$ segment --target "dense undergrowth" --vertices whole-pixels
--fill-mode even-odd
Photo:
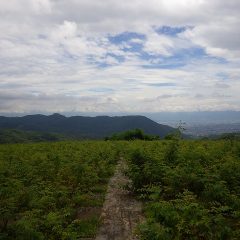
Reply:
[[[220,140],[214,141],[200,140],[196,141],[173,139],[171,140],[149,141],[93,141],[23,144],[0,145],[0,239],[35,239],[76,239],[94,236],[99,225],[99,215],[105,196],[108,179],[112,175],[120,152],[127,159],[129,166],[128,175],[132,181],[131,187],[137,196],[143,200],[146,221],[138,227],[142,240],[163,240],[186,239],[217,240],[240,239],[240,142],[235,140]]]
[[[129,169],[128,174],[132,180],[132,190],[145,202],[145,210],[146,222],[139,227],[140,234],[144,240],[201,239],[212,240],[240,239],[240,141],[183,141],[177,140],[149,142],[137,141],[129,144],[125,151],[125,156],[129,162]]]
[[[117,153],[111,143],[92,141],[86,141],[82,142],[70,142],[27,144],[0,145],[0,239],[38,240],[39,239],[79,239],[79,237],[90,237],[95,235],[99,222],[100,211],[104,200],[108,179],[113,174],[114,168],[117,159],[116,155]]]

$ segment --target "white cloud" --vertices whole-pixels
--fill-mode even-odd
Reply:
[[[207,53],[211,54],[209,55],[220,57],[231,60],[235,60],[240,59],[240,29],[239,27],[240,21],[237,19],[229,17],[225,22],[223,17],[221,21],[210,23],[207,25],[199,25],[192,29],[187,30],[186,32],[181,35],[185,36],[188,39],[197,44],[205,48]]]
[[[51,38],[56,41],[66,40],[70,38],[76,37],[77,33],[77,24],[75,22],[65,21],[64,21],[62,25],[57,26],[57,28],[53,30],[53,32],[51,34]]]
[[[171,51],[174,46],[173,40],[169,37],[163,36],[165,35],[160,35],[156,33],[152,33],[147,36],[147,40],[144,47],[144,50],[150,54],[157,55],[171,56]]]
[[[239,109],[240,71],[240,35],[239,20],[240,4],[239,0],[230,0],[226,1],[218,0],[139,0],[125,1],[107,0],[103,1],[93,0],[9,0],[0,2],[0,97],[1,101],[0,112],[13,111],[32,111],[36,109],[54,111],[151,111],[202,110]],[[119,44],[112,43],[107,37],[125,32],[136,32],[146,37],[141,39],[135,36],[131,39]],[[175,27],[188,27],[186,31],[173,36],[155,33],[154,29],[164,25]],[[179,66],[171,69],[150,68],[158,64],[165,64],[166,58],[174,57]],[[189,50],[197,47],[210,56],[192,57]],[[93,92],[88,89],[114,89],[110,92]],[[145,54],[155,55],[153,59],[143,58],[141,51]],[[141,50],[130,51],[133,45],[137,43]],[[160,87],[162,83],[176,83],[176,86],[170,86]],[[183,60],[181,56],[183,50],[188,52]],[[213,58],[222,57],[222,62]],[[227,76],[222,79],[219,72]],[[110,66],[106,68],[100,67],[105,64]],[[195,98],[201,95],[206,96],[202,98]],[[157,83],[151,86],[146,83]],[[165,65],[174,64],[170,62]]]

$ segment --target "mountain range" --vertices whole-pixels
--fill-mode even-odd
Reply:
[[[48,116],[39,114],[33,115],[29,115],[21,117],[8,117],[0,116],[0,129],[14,129],[24,131],[31,131],[40,132],[61,134],[69,137],[85,139],[101,139],[112,134],[138,128],[144,131],[146,134],[157,135],[162,138],[168,134],[174,132],[176,129],[169,126],[160,124],[155,122],[148,118],[143,116],[119,116],[115,117],[103,116],[91,117],[81,116],[77,116],[67,117],[56,113]]]

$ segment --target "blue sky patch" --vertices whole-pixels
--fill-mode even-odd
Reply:
[[[186,66],[190,62],[194,60],[208,59],[210,61],[217,63],[223,63],[226,61],[225,60],[208,55],[203,48],[195,47],[193,48],[188,48],[177,50],[171,54],[174,54],[170,56],[155,55],[149,54],[145,52],[141,52],[141,59],[147,60],[149,63],[142,66],[143,68],[152,69],[158,69],[156,68],[163,69],[175,69]]]
[[[131,42],[132,43],[128,43],[128,47],[125,47],[121,50],[128,52],[141,52],[143,48],[143,44],[139,43]]]
[[[109,41],[114,44],[120,44],[124,42],[126,42],[132,39],[139,39],[143,40],[147,37],[143,34],[141,34],[134,32],[124,32],[122,33],[117,35],[111,36],[108,37]]]
[[[154,27],[154,28],[157,33],[171,36],[175,36],[180,33],[185,31],[188,28],[186,27],[172,27],[166,26],[163,26],[159,27]]]
[[[155,68],[169,69],[173,69],[185,66],[191,59],[196,59],[202,58],[207,56],[204,50],[200,48],[192,48],[188,49],[182,49],[178,51],[171,56],[151,55],[147,53],[143,53],[141,54],[141,58],[149,61],[149,64],[145,65],[142,66],[145,68],[150,68],[157,69]]]
[[[193,60],[205,59],[209,59],[211,61],[219,63],[223,63],[225,59],[221,59],[208,55],[203,48],[199,47],[181,48],[172,49],[169,56],[160,55],[159,53],[149,53],[144,50],[144,41],[148,40],[144,34],[140,34],[136,32],[124,32],[107,38],[113,44],[121,46],[121,50],[125,52],[131,52],[136,54],[139,58],[139,59],[147,61],[147,63],[141,65],[142,68],[151,69],[175,69],[183,67]],[[158,28],[154,28],[155,31],[160,34],[164,34],[177,39],[177,34],[185,31],[189,26],[175,27],[163,26]],[[94,57],[91,62],[101,68],[111,67],[113,64],[109,63],[103,58],[99,62],[94,62]],[[121,55],[119,56],[111,53],[107,53],[105,57],[111,56],[117,60],[119,64],[125,62],[125,57]],[[141,40],[139,41],[130,41],[134,39]]]
[[[109,53],[106,55],[114,58],[117,59],[119,63],[124,62],[125,59],[124,56],[117,55],[115,54]]]

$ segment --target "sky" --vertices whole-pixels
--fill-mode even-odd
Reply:
[[[128,1],[106,0],[3,0],[0,3],[0,113],[53,112],[161,112],[240,110],[240,0],[134,0]]]

